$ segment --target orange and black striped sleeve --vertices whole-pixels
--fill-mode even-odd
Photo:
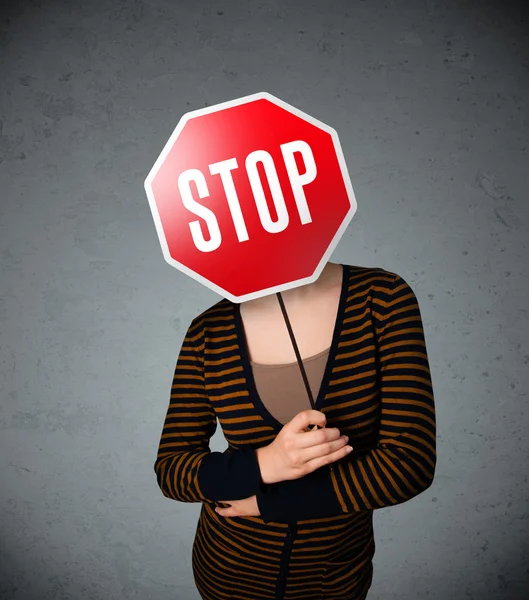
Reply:
[[[357,456],[353,453],[334,463],[332,472],[327,465],[300,479],[276,483],[259,489],[256,498],[264,521],[289,521],[333,516],[354,511],[377,509],[403,503],[423,492],[432,484],[436,465],[436,422],[433,390],[420,308],[415,294],[407,282],[397,274],[389,284],[381,283],[374,287],[372,310],[377,349],[381,411],[379,434],[376,445],[364,454]]]
[[[194,319],[188,329],[180,351],[174,373],[169,404],[165,417],[154,466],[158,484],[164,496],[180,502],[210,502],[242,499],[253,495],[261,480],[261,474],[255,450],[248,446],[231,453],[211,452],[209,442],[217,428],[216,416],[205,389],[204,364],[204,341],[203,322],[199,316]]]

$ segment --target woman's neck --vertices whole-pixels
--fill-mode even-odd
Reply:
[[[293,305],[306,303],[321,296],[321,295],[341,279],[341,274],[342,268],[340,264],[327,262],[318,279],[312,283],[283,291],[281,293],[285,304]],[[257,309],[261,310],[278,305],[276,294],[270,294],[266,296],[245,302],[244,301],[245,309]]]

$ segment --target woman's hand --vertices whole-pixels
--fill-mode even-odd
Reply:
[[[347,446],[348,436],[340,436],[340,431],[336,428],[325,428],[326,422],[326,415],[320,411],[312,410],[304,410],[299,413],[283,427],[272,443],[256,450],[263,483],[268,484],[300,478],[320,468],[343,458],[352,450],[352,446]],[[310,429],[309,424],[315,424],[323,429]]]
[[[215,511],[222,516],[226,517],[249,516],[260,516],[260,511],[257,502],[257,497],[255,495],[245,499],[229,501],[218,501],[224,504],[230,504],[230,508],[224,508],[216,507]]]

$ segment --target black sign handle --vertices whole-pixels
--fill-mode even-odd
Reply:
[[[276,293],[281,309],[292,343],[297,360],[307,392],[312,409],[316,411],[315,404],[310,386],[299,350],[295,338],[294,334],[285,306],[283,299],[280,292]],[[318,429],[317,424],[312,427],[309,426],[310,429]]]

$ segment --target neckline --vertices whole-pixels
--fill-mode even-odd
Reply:
[[[266,369],[271,368],[277,369],[278,368],[291,368],[294,366],[298,366],[297,360],[287,363],[275,363],[271,364],[254,362],[250,360],[252,368]],[[304,364],[308,362],[322,357],[330,351],[330,347],[329,347],[317,353],[303,359],[301,360]]]
[[[244,328],[240,311],[240,303],[232,303],[236,337],[239,346],[243,372],[247,385],[251,402],[266,424],[270,426],[279,434],[284,425],[269,412],[259,396],[251,366]],[[338,308],[331,343],[322,379],[318,393],[315,399],[315,410],[320,410],[327,391],[332,371],[332,366],[335,360],[342,325],[345,314],[350,273],[349,266],[339,263],[342,268],[342,281]],[[308,396],[306,400],[307,410],[312,408]]]

